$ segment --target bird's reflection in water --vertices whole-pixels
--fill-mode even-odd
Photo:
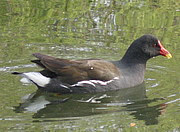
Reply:
[[[162,109],[166,108],[161,106],[163,105],[152,106],[148,106],[148,104],[156,100],[157,99],[149,100],[146,97],[146,92],[144,84],[143,84],[136,87],[123,89],[121,90],[103,93],[91,94],[71,94],[61,95],[54,93],[50,93],[39,91],[35,91],[37,92],[24,96],[22,99],[22,103],[15,107],[14,111],[17,112],[32,112],[34,113],[33,118],[38,119],[57,118],[79,117],[105,113],[127,111],[131,111],[129,115],[133,115],[136,119],[140,120],[144,120],[147,126],[148,125],[157,124],[158,122],[157,118],[161,113],[162,115]]]

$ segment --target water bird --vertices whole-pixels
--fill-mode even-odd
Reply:
[[[30,61],[44,69],[39,72],[26,72],[22,73],[18,72],[14,72],[11,74],[19,75],[27,79],[32,82],[41,90],[45,91],[58,93],[62,94],[79,93],[90,93],[103,92],[122,89],[125,88],[134,87],[143,83],[146,66],[147,61],[151,58],[161,55],[167,57],[168,59],[173,57],[172,56],[169,51],[165,49],[160,41],[155,36],[151,35],[144,35],[139,38],[132,42],[132,43],[127,50],[124,56],[120,60],[116,61],[108,61],[100,59],[90,59],[72,60],[64,59],[53,57],[39,53],[35,53],[33,54],[37,59]]]

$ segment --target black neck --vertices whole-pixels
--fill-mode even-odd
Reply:
[[[147,56],[143,53],[144,52],[137,47],[136,48],[132,48],[133,46],[132,44],[131,47],[129,47],[122,59],[120,61],[125,64],[134,64],[132,65],[137,64],[146,64],[147,60],[150,59],[149,56]]]

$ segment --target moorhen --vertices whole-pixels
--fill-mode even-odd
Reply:
[[[38,59],[31,61],[44,69],[39,72],[24,72],[26,73],[13,72],[13,74],[17,74],[22,76],[34,83],[39,89],[44,90],[50,92],[54,92],[63,94],[70,93],[87,93],[102,92],[114,90],[120,90],[118,89],[133,87],[142,83],[143,83],[145,70],[146,66],[146,62],[151,58],[160,55],[170,58],[172,57],[170,53],[163,46],[159,40],[155,37],[151,35],[143,35],[132,43],[121,60],[115,61],[107,61],[99,59],[90,59],[74,60],[62,59],[49,56],[38,53],[32,54]]]

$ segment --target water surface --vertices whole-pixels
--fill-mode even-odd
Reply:
[[[180,33],[179,0],[167,1],[169,0],[157,1],[152,0],[148,1],[141,0],[139,1],[130,1],[124,0],[120,1],[110,0],[105,0],[83,1],[77,0],[71,1],[67,0],[55,1],[45,1],[41,0],[35,1],[0,0],[0,82],[1,86],[0,99],[0,129],[6,131],[107,131],[180,131],[180,114],[179,110],[180,92],[180,72],[179,74],[180,56],[179,37]],[[93,94],[62,95],[42,92],[37,90],[36,86],[29,84],[25,85],[20,82],[20,78],[9,74],[14,71],[36,71],[41,70],[29,61],[33,58],[32,53],[39,52],[58,57],[69,59],[96,58],[111,60],[119,60],[123,55],[131,42],[144,34],[152,34],[158,37],[166,48],[172,53],[173,58],[169,60],[161,56],[150,60],[147,65],[147,69],[144,84],[134,88],[130,88],[112,92]]]

